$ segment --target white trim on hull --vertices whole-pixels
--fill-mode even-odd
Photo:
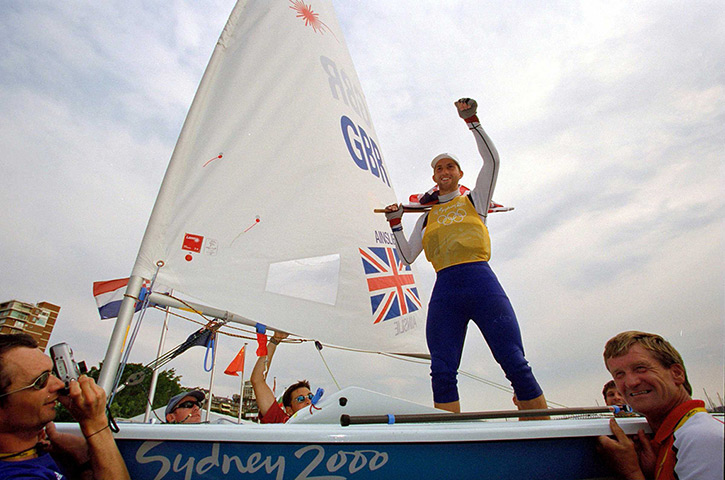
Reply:
[[[268,424],[244,423],[240,425],[199,424],[185,425],[119,423],[120,431],[115,434],[116,440],[147,440],[164,441],[169,440],[207,442],[277,443],[283,441],[287,443],[405,443],[409,442],[424,443],[548,439],[582,437],[597,437],[601,435],[611,435],[608,418],[572,419],[537,421],[478,421],[384,425],[352,425],[347,427],[325,424]],[[639,429],[650,431],[644,417],[617,418],[618,423],[628,435],[636,434]],[[57,425],[61,431],[78,431],[76,424],[66,423]]]

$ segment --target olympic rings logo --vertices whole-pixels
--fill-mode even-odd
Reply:
[[[437,218],[437,222],[442,225],[450,225],[454,223],[461,223],[466,215],[465,209],[460,208],[455,211],[447,213],[448,214],[441,215]]]

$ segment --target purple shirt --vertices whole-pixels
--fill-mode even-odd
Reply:
[[[67,480],[66,476],[62,474],[60,468],[49,454],[46,453],[36,458],[20,461],[0,461],[0,477],[4,480],[36,480]]]

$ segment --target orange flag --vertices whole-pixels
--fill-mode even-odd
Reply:
[[[228,375],[239,376],[237,372],[243,372],[244,368],[245,352],[245,347],[243,347],[225,370],[224,373]]]

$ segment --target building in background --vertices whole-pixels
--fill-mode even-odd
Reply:
[[[34,337],[38,343],[41,350],[45,351],[58,315],[61,307],[47,302],[41,302],[35,305],[15,300],[0,303],[0,334],[27,333]]]
[[[214,395],[212,397],[211,412],[227,415],[236,419],[238,416],[240,406],[239,401],[239,394],[235,393],[231,398]],[[251,382],[248,380],[244,382],[243,396],[242,415],[243,419],[256,421],[258,417],[258,408]],[[209,394],[208,388],[201,387],[185,388],[185,390],[199,390],[205,393],[208,400]],[[202,408],[206,410],[206,401]]]

